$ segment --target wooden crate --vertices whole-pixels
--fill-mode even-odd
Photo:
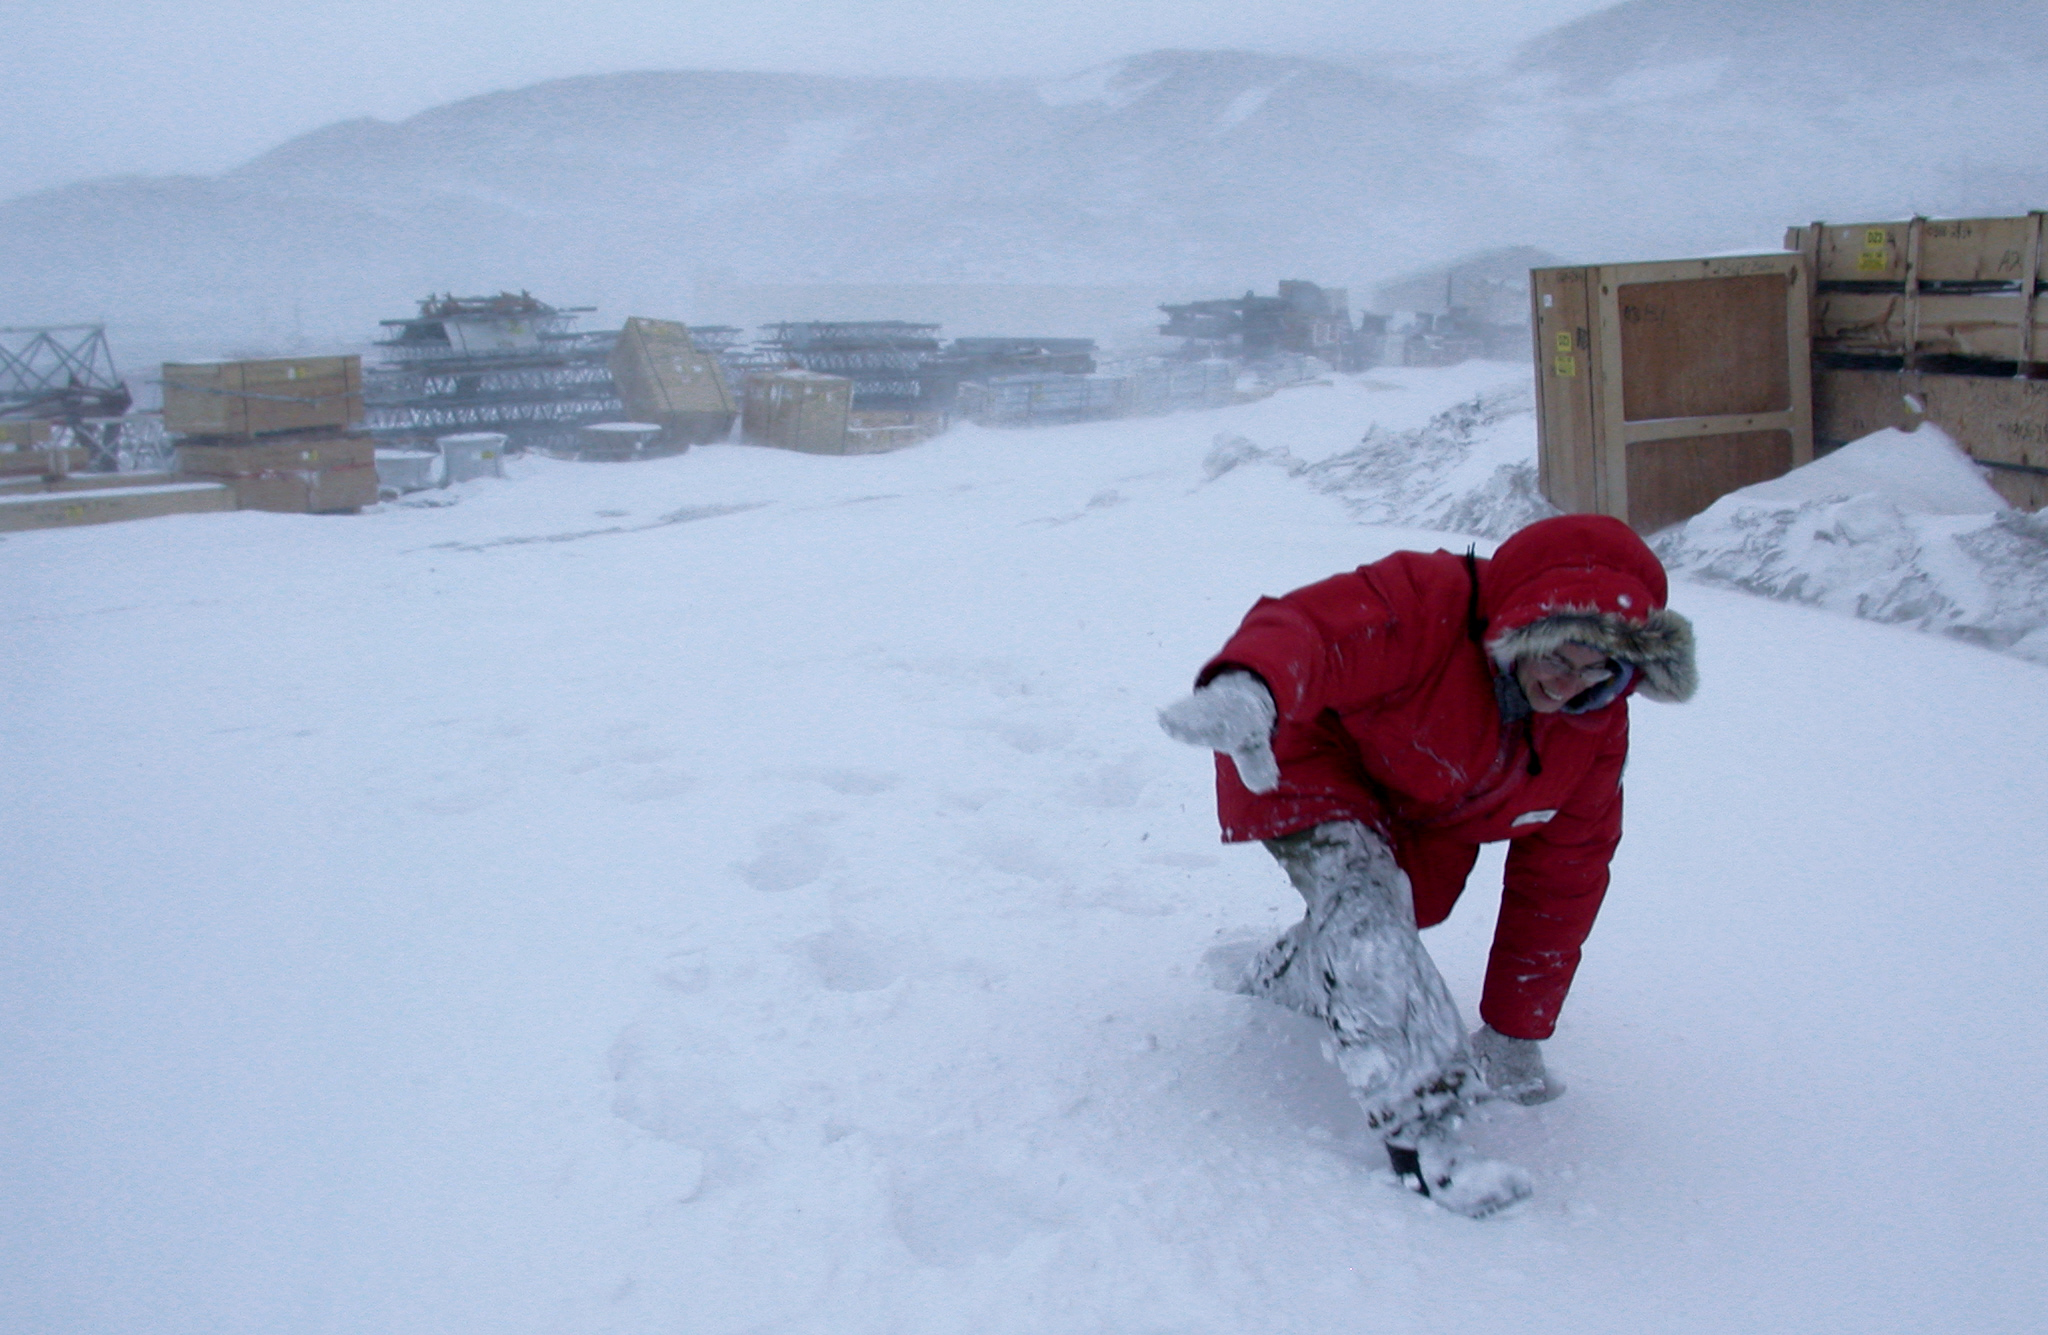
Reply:
[[[1899,222],[1842,225],[1819,223],[1788,229],[1786,248],[1806,255],[1816,276],[1813,327],[1816,353],[1835,360],[1885,358],[1908,370],[1953,361],[2029,364],[2048,362],[2048,300],[2039,295],[2044,279],[2044,214],[2037,212],[2021,216],[1972,219],[1911,219]]]
[[[203,437],[250,437],[292,431],[349,429],[363,421],[360,357],[343,356],[189,364],[163,364],[164,425],[172,433]]]
[[[82,448],[25,448],[0,450],[0,476],[30,477],[45,476],[63,476],[84,469],[89,461],[89,452]]]
[[[1934,422],[1984,467],[1992,484],[2013,506],[2038,511],[2048,500],[2048,381],[1896,371],[1821,369],[1815,372],[1815,433],[1817,448],[1827,451],[1884,428],[1913,430],[1923,421]]]
[[[846,453],[880,453],[919,444],[944,432],[950,423],[946,413],[934,411],[860,410],[849,413]]]
[[[1812,458],[1808,330],[1808,261],[1800,255],[1786,254],[1532,270],[1532,322],[1537,354],[1540,486],[1563,511],[1614,514],[1645,534],[1694,515],[1728,491],[1778,475]]]
[[[236,508],[234,495],[228,486],[217,483],[182,481],[161,481],[148,485],[110,483],[104,486],[56,488],[33,493],[0,495],[0,533],[98,524],[174,514],[228,511]]]
[[[853,383],[851,379],[800,370],[790,370],[749,377],[745,387],[741,437],[753,443],[814,453],[839,454],[848,453],[848,431]]]
[[[369,435],[305,435],[243,444],[181,444],[176,451],[180,478],[225,482],[234,490],[238,508],[291,513],[348,513],[379,500],[374,441]]]
[[[734,400],[715,356],[695,347],[686,326],[679,322],[629,317],[608,362],[628,417],[662,425],[665,441],[679,445],[725,440],[736,415]]]
[[[49,420],[28,419],[22,420],[0,421],[0,452],[27,450],[43,450],[51,447],[58,424]]]

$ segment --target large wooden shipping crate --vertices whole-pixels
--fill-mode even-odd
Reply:
[[[247,437],[294,431],[349,429],[360,425],[364,417],[360,357],[344,356],[189,364],[165,363],[162,369],[165,429],[176,434],[205,437]]]
[[[733,397],[715,355],[697,348],[686,326],[679,322],[633,317],[627,320],[608,362],[628,417],[661,425],[665,439],[680,445],[725,440],[737,414]]]
[[[743,439],[758,444],[821,454],[847,454],[853,382],[847,378],[800,370],[790,370],[749,377],[745,387],[742,426]]]
[[[310,434],[248,444],[180,444],[177,455],[180,478],[224,482],[233,489],[238,508],[293,513],[347,513],[379,501],[374,439],[368,435]]]
[[[1782,474],[1812,458],[1808,261],[1796,253],[1532,270],[1532,328],[1536,342],[1540,487],[1562,511],[1613,514],[1645,534],[1692,516],[1731,490]]]
[[[1859,369],[1942,369],[1949,363],[2010,364],[2015,370],[2048,362],[2048,299],[2041,295],[2048,264],[2043,213],[1976,219],[1911,219],[1894,223],[1816,224],[1788,229],[1785,248],[1807,256],[1815,277],[1814,348],[1819,357]]]
[[[1893,371],[1822,368],[1815,371],[1815,434],[1817,445],[1824,452],[1884,428],[1912,431],[1923,422],[1934,422],[1984,467],[1991,483],[2010,504],[2031,511],[2048,504],[2048,380]]]

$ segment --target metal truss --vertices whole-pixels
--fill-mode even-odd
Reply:
[[[489,429],[498,427],[517,428],[526,424],[578,424],[616,418],[624,413],[623,401],[613,394],[573,399],[514,401],[503,400],[440,404],[416,403],[371,405],[366,408],[366,428],[376,434],[446,430],[452,428]]]
[[[574,362],[566,364],[497,368],[426,368],[374,372],[365,388],[366,400],[373,405],[381,403],[416,403],[427,400],[543,394],[543,395],[602,396],[613,394],[613,375],[604,362]]]
[[[0,328],[0,412],[21,415],[32,411],[58,417],[119,414],[127,408],[130,396],[114,365],[106,340],[104,324]]]

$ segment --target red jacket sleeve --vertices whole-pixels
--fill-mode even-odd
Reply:
[[[1594,923],[1608,885],[1610,865],[1622,833],[1622,774],[1628,743],[1625,711],[1614,735],[1558,815],[1534,833],[1510,841],[1502,901],[1480,1006],[1481,1018],[1494,1029],[1513,1038],[1541,1039],[1550,1037],[1580,961],[1581,948]]]
[[[1250,669],[1266,681],[1282,721],[1306,723],[1327,707],[1351,709],[1398,688],[1412,674],[1414,649],[1393,633],[1399,619],[1372,582],[1356,571],[1314,583],[1280,598],[1260,598],[1222,650],[1199,673],[1198,685],[1231,668]]]

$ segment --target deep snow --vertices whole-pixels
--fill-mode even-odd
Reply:
[[[1518,372],[1485,365],[1351,377],[1215,413],[1022,432],[963,429],[899,454],[836,460],[724,445],[637,466],[514,460],[510,477],[351,519],[232,513],[14,536],[0,543],[4,912],[1,1328],[50,1332],[1079,1332],[2014,1331],[2042,1324],[2044,1042],[2036,1002],[2047,947],[2048,672],[1972,645],[1681,580],[1673,601],[1698,624],[1704,687],[1688,706],[1636,705],[1628,826],[1608,904],[1549,1056],[1567,1096],[1483,1118],[1476,1139],[1533,1170],[1538,1196],[1514,1217],[1474,1224],[1396,1189],[1306,1023],[1213,987],[1207,964],[1292,922],[1298,901],[1264,851],[1216,843],[1206,758],[1164,738],[1153,719],[1253,601],[1404,546],[1465,546],[1465,536],[1364,524],[1305,469],[1206,466],[1222,434],[1328,461],[1367,431],[1409,431]],[[1470,1018],[1497,896],[1498,851],[1430,946]]]

